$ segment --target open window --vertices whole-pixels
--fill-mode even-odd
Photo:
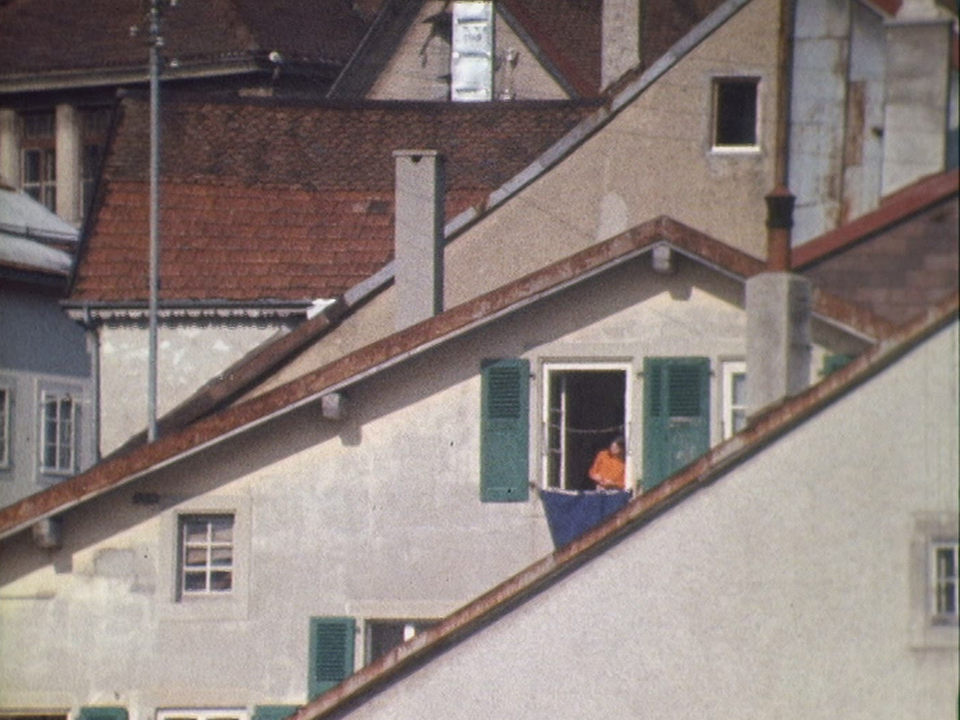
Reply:
[[[545,486],[569,490],[590,490],[596,487],[588,478],[588,472],[595,456],[617,436],[626,435],[627,425],[626,409],[629,405],[630,366],[626,363],[546,363],[543,369],[543,469]],[[627,483],[630,484],[630,461],[627,455]]]
[[[380,619],[366,621],[365,644],[365,663],[370,664],[419,633],[437,624],[437,620],[407,619],[403,620],[391,619]]]

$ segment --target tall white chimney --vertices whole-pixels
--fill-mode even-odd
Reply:
[[[640,63],[640,44],[641,0],[602,0],[601,84],[601,89],[604,89]]]
[[[394,152],[395,164],[395,283],[397,302],[395,320],[396,329],[400,330],[436,315],[442,310],[443,294],[443,277],[444,173],[442,156],[436,150],[399,150]]]

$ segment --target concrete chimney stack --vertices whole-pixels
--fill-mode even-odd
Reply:
[[[949,78],[952,43],[950,14],[931,0],[905,0],[896,18],[886,23],[886,101],[884,110],[882,188],[883,196],[894,192],[929,174],[940,172],[945,169],[949,94]]]
[[[640,44],[641,0],[602,0],[601,89],[606,88],[640,63]]]
[[[443,269],[444,183],[443,158],[435,150],[399,150],[394,152],[395,164],[395,282],[397,301],[395,320],[396,329],[400,330],[436,315],[443,309]]]
[[[747,341],[747,396],[748,414],[752,415],[766,407],[802,392],[809,385],[811,366],[811,328],[812,287],[808,280],[791,272],[791,233],[794,198],[785,187],[778,187],[766,198],[768,209],[768,271],[747,279],[746,284]]]

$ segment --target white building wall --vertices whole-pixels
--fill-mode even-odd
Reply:
[[[287,326],[277,322],[258,324],[242,323],[161,325],[158,335],[158,414],[163,416],[246,354],[272,337]],[[109,324],[98,328],[100,360],[101,454],[108,454],[147,426],[148,337],[146,327]]]
[[[958,335],[956,322],[891,367],[756,456],[518,608],[348,714],[352,718],[602,717],[811,718],[950,718],[956,713],[958,666],[956,626],[933,639],[915,631],[924,609],[915,601],[927,578],[922,551],[917,555],[918,530],[933,516],[956,536],[958,505]]]
[[[680,261],[677,276],[655,276],[644,256],[553,298],[348,388],[349,417],[342,421],[325,420],[315,403],[67,512],[63,522],[64,548],[51,552],[35,549],[24,532],[0,548],[0,708],[78,707],[106,703],[129,707],[132,720],[147,720],[156,707],[250,707],[257,704],[303,703],[306,695],[308,620],[315,616],[352,616],[359,619],[440,618],[553,549],[537,494],[524,503],[480,503],[479,451],[480,363],[484,358],[524,356],[531,360],[531,482],[539,483],[540,362],[551,359],[620,359],[640,371],[644,355],[707,355],[712,361],[744,355],[742,285],[688,261]],[[226,602],[175,601],[177,516],[181,514],[224,511],[236,513],[237,589]],[[634,457],[640,457],[642,380],[636,379],[632,411]],[[719,403],[715,376],[711,396]]]

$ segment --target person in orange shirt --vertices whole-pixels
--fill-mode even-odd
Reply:
[[[612,440],[608,447],[599,451],[588,473],[589,478],[598,485],[598,489],[625,489],[625,439],[621,435]]]

